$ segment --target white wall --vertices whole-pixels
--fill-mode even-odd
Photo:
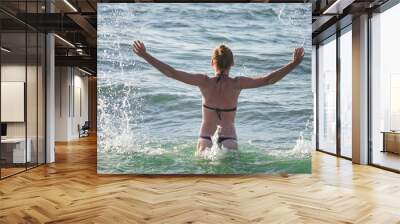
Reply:
[[[75,75],[74,79],[75,93],[75,108],[74,106],[75,111],[74,118],[72,123],[73,127],[77,127],[78,124],[83,125],[85,121],[88,121],[88,77],[86,76],[82,76],[80,72],[79,75]],[[72,132],[74,136],[78,136],[78,128],[73,128]],[[79,104],[78,100],[80,100],[80,104],[81,105],[76,105]],[[80,95],[80,99],[78,97],[79,93]],[[80,90],[80,93],[76,92]],[[81,108],[78,107],[81,106]],[[81,109],[81,111],[78,110]]]
[[[25,68],[26,70],[25,64],[21,65],[15,64],[3,64],[1,67],[2,71],[1,74],[2,74],[1,78],[2,80],[0,81],[20,81],[25,82],[25,77],[26,73]]]
[[[18,81],[25,82],[26,69],[25,64],[23,65],[15,64],[1,65],[1,81]],[[8,123],[7,124],[7,137],[25,137],[25,122],[10,122]],[[8,108],[1,108],[2,110],[6,110]]]
[[[42,66],[37,67],[31,65],[25,66],[25,64],[11,63],[13,64],[2,64],[1,69],[1,82],[24,82],[26,85],[26,108],[25,105],[20,108],[22,114],[26,112],[26,120],[19,122],[5,122],[7,125],[7,137],[12,138],[24,138],[25,134],[32,144],[29,146],[31,149],[32,161],[35,162],[38,157],[40,163],[44,163],[44,153],[45,141],[44,136],[45,132],[44,128],[45,124],[44,115],[44,83],[43,79]],[[7,107],[2,107],[1,110],[6,113],[17,113],[12,111],[6,111],[9,110],[13,110],[13,108]],[[8,98],[7,95],[2,95],[2,98]]]
[[[3,64],[1,67],[1,81],[5,82],[9,81],[26,82],[25,77],[26,79],[26,68],[27,70],[29,75],[33,69],[37,69],[32,66],[25,67],[25,64],[22,65],[18,64]],[[27,122],[7,122],[7,136],[10,137],[25,137],[25,123]],[[31,92],[33,93],[27,92],[28,97],[36,97],[36,92]],[[28,121],[34,120],[29,116],[32,114],[28,114]],[[7,108],[0,108],[3,110],[7,110]],[[31,127],[31,125],[28,126]]]
[[[55,98],[55,141],[67,141],[79,138],[78,125],[83,125],[88,119],[88,78],[81,72],[78,69],[70,67],[56,67]]]
[[[68,140],[68,127],[69,129],[68,122],[69,113],[68,109],[69,107],[68,102],[69,98],[68,94],[69,90],[68,90],[70,82],[69,72],[69,68],[65,67],[56,67],[55,70],[55,114],[54,112],[55,118],[55,141],[64,141]]]

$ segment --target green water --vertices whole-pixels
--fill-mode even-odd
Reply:
[[[98,155],[98,172],[106,174],[130,174],[134,173],[143,174],[233,174],[266,173],[311,173],[311,164],[310,155],[291,154],[292,151],[282,152],[273,152],[263,151],[256,147],[249,145],[242,145],[238,151],[232,151],[227,153],[224,158],[213,161],[201,158],[195,156],[195,145],[186,144],[182,145],[170,144],[165,144],[150,154],[144,151],[142,152],[118,153],[112,152],[101,152]]]

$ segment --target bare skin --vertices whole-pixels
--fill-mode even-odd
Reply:
[[[202,103],[206,105],[215,108],[228,109],[237,107],[238,98],[242,89],[255,88],[274,84],[283,78],[301,63],[304,56],[304,48],[298,48],[294,49],[292,60],[284,66],[270,73],[254,77],[249,77],[241,76],[233,78],[229,77],[229,73],[230,69],[225,70],[219,82],[217,82],[217,74],[221,74],[213,60],[211,63],[216,75],[212,77],[202,74],[190,73],[173,68],[167,64],[160,61],[147,52],[144,44],[139,41],[134,41],[132,48],[135,53],[161,72],[168,77],[172,78],[190,85],[199,87],[202,94]],[[220,121],[215,111],[202,107],[202,121],[200,129],[200,136],[212,136],[215,132],[218,125],[222,127],[220,136],[225,137],[232,137],[237,138],[234,124],[236,112],[223,112]],[[201,151],[212,146],[212,142],[207,139],[199,138],[197,145],[197,150]],[[236,140],[229,139],[222,142],[222,146],[228,149],[237,149],[237,144]]]

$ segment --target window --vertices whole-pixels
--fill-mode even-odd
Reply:
[[[370,100],[371,108],[370,114],[371,124],[372,155],[371,155],[373,164],[397,170],[400,170],[400,90],[400,64],[398,58],[398,52],[400,52],[400,45],[398,41],[400,37],[397,27],[400,20],[400,4],[399,4],[379,14],[375,14],[371,19],[371,61],[372,70],[371,73],[371,96]]]
[[[8,15],[0,12],[0,16],[5,20],[9,20],[11,25],[5,23],[1,24],[0,35],[0,45],[1,49],[0,66],[0,87],[1,93],[0,104],[1,120],[2,138],[0,146],[0,178],[4,178],[11,175],[18,173],[45,163],[45,60],[46,56],[45,47],[45,34],[41,33],[22,24],[19,27],[10,22],[14,19]],[[44,5],[44,1],[36,1],[32,2],[18,2],[19,9],[18,13],[39,13],[43,12],[42,5]]]
[[[336,153],[336,44],[335,35],[324,43],[319,45],[318,52],[318,149],[332,153]]]
[[[340,35],[340,141],[341,145],[340,148],[341,156],[352,158],[352,37],[351,26]]]

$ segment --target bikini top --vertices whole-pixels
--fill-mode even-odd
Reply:
[[[225,112],[232,112],[237,110],[237,108],[224,109],[211,107],[204,104],[203,103],[203,107],[206,108],[210,110],[214,110],[216,113],[220,121],[222,118],[222,114],[220,113]],[[219,73],[218,75],[217,73],[217,84],[221,79],[221,78],[223,75],[223,73]]]
[[[208,109],[210,110],[214,110],[216,113],[220,121],[222,118],[222,114],[220,113],[225,112],[232,112],[237,110],[237,108],[223,109],[210,107],[204,104],[203,103],[203,107]]]

